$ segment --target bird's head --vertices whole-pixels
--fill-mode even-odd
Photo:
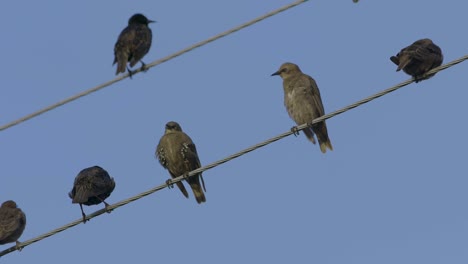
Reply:
[[[1,207],[8,208],[17,208],[17,204],[13,201],[12,200],[8,200],[8,201],[3,202],[1,206]]]
[[[287,62],[285,63],[284,63],[280,66],[279,70],[272,74],[271,76],[279,75],[281,78],[285,79],[298,73],[301,73],[301,71],[299,67],[296,64]]]
[[[157,21],[150,20],[143,15],[138,13],[139,14],[135,14],[129,19],[128,24],[139,24],[148,25],[149,23],[153,23]]]
[[[165,132],[166,134],[169,133],[176,131],[182,131],[181,127],[177,122],[171,121],[167,123],[165,127]]]

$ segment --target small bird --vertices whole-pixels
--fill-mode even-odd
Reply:
[[[171,121],[166,124],[165,129],[165,134],[162,136],[156,149],[156,155],[161,165],[168,170],[172,178],[187,174],[191,171],[201,167],[200,161],[197,152],[195,145],[189,136],[183,132],[180,125],[176,122]],[[202,177],[202,173],[199,174],[192,177],[187,177],[186,179],[190,186],[198,203],[206,202],[206,199],[200,183],[200,178],[203,186],[203,188],[206,192],[204,181]],[[189,196],[182,182],[176,182],[177,186],[187,199]]]
[[[105,204],[106,210],[109,205],[104,200],[110,196],[115,187],[115,183],[114,179],[110,177],[107,171],[102,168],[98,166],[94,166],[81,170],[75,179],[73,189],[69,192],[69,196],[72,200],[73,204],[79,203],[81,210],[83,218],[83,223],[86,223],[86,216],[83,210],[82,205],[96,205],[101,203],[101,202]]]
[[[284,99],[284,104],[290,117],[299,125],[306,123],[310,123],[315,119],[324,115],[324,109],[318,87],[314,79],[311,77],[303,73],[297,65],[288,62],[281,65],[279,70],[270,76],[278,75],[283,79]],[[329,138],[325,121],[315,124],[310,127],[303,130],[307,138],[314,144],[316,144],[314,136],[314,132],[316,134],[320,145],[321,152],[326,153],[327,148],[333,151],[333,148]],[[292,130],[297,134],[297,129],[295,126]]]
[[[16,242],[16,249],[21,250],[19,247],[20,242],[18,240],[22,234],[25,228],[26,224],[26,217],[22,210],[18,208],[16,203],[11,200],[3,202],[0,208],[0,244],[2,245],[7,243]]]
[[[114,48],[115,59],[114,60],[113,65],[117,63],[116,76],[120,73],[125,73],[127,62],[129,62],[131,68],[139,61],[141,61],[143,70],[145,70],[145,63],[140,60],[147,54],[150,49],[152,41],[152,32],[148,25],[150,23],[156,22],[146,18],[143,14],[135,14],[128,20],[128,25],[120,34]],[[132,71],[127,68],[130,78],[132,75]]]
[[[441,65],[443,61],[443,55],[440,47],[433,43],[432,40],[426,38],[418,40],[409,46],[404,48],[395,56],[391,56],[390,59],[392,62],[398,66],[396,71],[399,71],[403,69],[404,72],[414,77],[415,81],[418,82],[424,79],[427,79],[435,75],[435,74],[430,75],[423,78],[424,74],[432,69]]]

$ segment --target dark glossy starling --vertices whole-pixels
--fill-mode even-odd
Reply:
[[[284,63],[277,72],[273,73],[271,76],[278,75],[283,79],[284,99],[284,103],[290,117],[299,125],[310,123],[315,119],[324,115],[324,109],[318,87],[314,79],[307,75],[302,73],[300,69],[296,64],[290,63]],[[325,121],[323,121],[303,130],[308,139],[315,144],[314,133],[316,134],[320,145],[321,152],[325,153],[327,148],[333,151],[333,148],[329,138]]]
[[[132,68],[137,62],[141,61],[144,70],[145,64],[141,60],[148,52],[151,46],[152,40],[152,31],[147,25],[156,21],[148,20],[143,14],[135,14],[128,20],[128,25],[121,33],[115,45],[114,50],[115,58],[113,64],[117,64],[116,76],[120,73],[124,73],[126,69],[127,61]],[[133,73],[128,69],[130,76]]]
[[[18,208],[15,202],[11,200],[8,200],[3,203],[0,208],[0,244],[2,245],[8,243],[16,242],[17,249],[20,250],[19,245],[20,242],[18,240],[22,234],[25,228],[26,224],[26,217],[20,208]]]
[[[69,192],[69,196],[72,200],[72,203],[79,203],[81,210],[83,218],[83,222],[86,223],[86,216],[83,210],[82,205],[96,205],[101,203],[101,202],[105,204],[106,210],[109,205],[104,200],[111,194],[115,187],[114,179],[110,177],[107,171],[98,166],[94,166],[82,170],[76,177],[74,183],[73,189]]]
[[[431,40],[426,38],[427,39],[422,39],[415,42],[409,46],[404,48],[395,56],[390,57],[390,60],[398,66],[396,71],[402,70],[406,73],[414,77],[417,82],[422,80],[427,79],[435,75],[435,74],[430,75],[424,78],[422,77],[424,74],[432,69],[441,65],[443,61],[443,55],[441,49],[436,45]]]
[[[200,161],[197,152],[195,145],[189,136],[183,132],[180,125],[175,122],[168,122],[165,127],[165,133],[160,140],[156,150],[156,155],[162,166],[168,170],[172,178],[187,174],[191,171],[201,167]],[[206,199],[200,183],[200,178],[206,192],[201,172],[197,175],[186,179],[192,189],[197,202],[199,203],[206,202]],[[188,194],[182,182],[176,183],[178,187],[184,195],[184,196],[188,198]]]

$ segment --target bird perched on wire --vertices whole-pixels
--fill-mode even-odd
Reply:
[[[81,170],[75,179],[73,187],[71,191],[69,192],[69,196],[74,204],[78,203],[80,206],[83,218],[83,222],[86,223],[86,216],[83,210],[82,205],[96,205],[101,203],[101,202],[105,204],[106,210],[109,205],[104,200],[110,196],[115,187],[115,183],[114,179],[110,177],[107,171],[102,168],[98,166],[94,166]]]
[[[409,46],[404,48],[395,56],[391,56],[390,59],[392,62],[398,66],[396,71],[402,70],[406,73],[414,77],[415,81],[418,82],[424,79],[427,79],[435,75],[435,74],[430,75],[423,78],[424,74],[432,69],[441,65],[443,61],[443,55],[440,47],[433,43],[431,39],[425,38],[416,41]]]
[[[19,247],[20,242],[18,240],[22,234],[25,228],[26,224],[26,217],[22,210],[18,208],[16,203],[11,200],[3,202],[0,208],[0,244],[2,245],[7,243],[16,242],[16,246],[18,250],[22,250]]]
[[[143,14],[135,14],[128,20],[128,25],[120,34],[114,48],[115,59],[114,60],[113,65],[117,63],[116,76],[120,73],[124,73],[128,62],[132,68],[139,60],[142,64],[142,70],[145,70],[145,63],[140,60],[147,54],[150,49],[152,41],[152,32],[148,25],[150,23],[156,22],[146,18]],[[130,78],[132,75],[132,71],[127,68]]]
[[[181,126],[176,122],[171,121],[166,124],[164,136],[162,136],[156,149],[156,155],[161,165],[168,170],[172,178],[175,178],[182,175],[185,175],[191,171],[201,167],[200,161],[197,152],[195,145],[189,136],[183,132]],[[207,202],[203,191],[203,188],[206,193],[205,185],[202,177],[202,173],[200,173],[191,177],[186,177],[186,179],[189,184],[198,203]],[[186,198],[190,197],[189,196],[182,182],[177,182],[176,184]],[[204,188],[200,185],[200,178]]]
[[[288,62],[281,65],[278,71],[272,74],[272,76],[278,75],[283,79],[284,99],[284,104],[290,117],[299,125],[307,123],[309,124],[315,119],[324,115],[324,109],[318,87],[314,79],[311,77],[303,73],[297,65]],[[307,138],[314,144],[315,144],[314,132],[317,136],[322,154],[326,152],[327,148],[333,150],[331,142],[329,138],[325,121],[322,121],[303,130]],[[297,134],[297,128],[293,127],[293,131]]]

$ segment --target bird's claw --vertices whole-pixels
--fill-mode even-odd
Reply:
[[[18,241],[16,241],[16,247],[15,245],[16,250],[21,251],[23,251],[21,250],[25,247],[19,245],[22,243]]]
[[[142,65],[141,67],[141,71],[146,72],[149,70],[149,69],[143,61],[140,61]]]
[[[135,72],[131,71],[127,66],[127,69],[130,79],[132,79],[133,73]]]
[[[105,205],[105,209],[107,213],[111,213],[113,210],[114,209],[110,209],[109,206],[111,206],[107,203],[103,201],[103,202]]]
[[[172,179],[168,179],[166,182],[166,184],[168,187],[170,189],[174,187],[173,184]]]
[[[184,175],[183,173],[183,178],[187,181],[188,181],[190,177],[189,178],[189,173],[185,173]]]
[[[299,131],[297,127],[298,126],[293,126],[291,129],[291,131],[293,134],[294,135],[297,137],[299,135]]]

